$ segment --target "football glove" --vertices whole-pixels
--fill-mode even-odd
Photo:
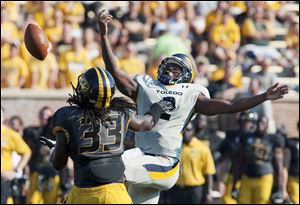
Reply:
[[[43,136],[40,136],[40,140],[41,144],[46,145],[49,147],[50,150],[52,148],[55,147],[56,141],[51,140]]]

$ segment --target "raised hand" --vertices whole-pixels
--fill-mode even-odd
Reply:
[[[279,83],[277,83],[275,84],[269,88],[268,88],[266,92],[267,96],[267,99],[270,100],[275,100],[283,98],[285,94],[287,94],[289,90],[288,86],[286,85],[279,86]]]
[[[102,36],[107,35],[108,27],[107,28],[108,23],[112,22],[113,16],[109,14],[105,14],[105,10],[101,10],[97,17],[97,19],[99,31]]]

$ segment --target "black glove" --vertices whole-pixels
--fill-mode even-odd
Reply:
[[[159,102],[155,104],[157,104],[161,107],[162,111],[162,113],[163,113],[170,110],[174,109],[175,107],[173,103],[169,101],[162,100]]]
[[[40,141],[43,145],[47,145],[50,149],[54,147],[56,143],[56,142],[47,138],[43,136],[40,136]]]
[[[233,199],[237,200],[239,195],[239,191],[235,188],[233,188],[231,194]]]
[[[153,104],[152,105],[150,109],[146,114],[152,115],[153,116],[153,120],[155,124],[156,124],[160,117],[162,113],[167,112],[165,111],[171,110],[175,108],[174,104],[172,102],[168,101],[166,101],[162,100],[158,102]]]

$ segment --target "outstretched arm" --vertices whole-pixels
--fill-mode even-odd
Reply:
[[[112,51],[109,40],[108,41],[107,32],[108,28],[107,27],[108,23],[112,21],[112,16],[108,14],[104,14],[105,10],[103,10],[99,13],[98,18],[98,25],[100,33],[101,44],[102,52],[103,57],[106,68],[112,75],[116,81],[116,85],[120,92],[129,97],[135,101],[137,96],[138,85],[136,81],[134,80],[126,73],[117,68],[117,63],[116,58]]]
[[[225,100],[215,99],[210,99],[203,96],[199,96],[195,106],[195,111],[202,114],[209,115],[235,113],[247,110],[260,104],[267,100],[275,100],[283,98],[284,95],[288,93],[288,86],[286,85],[279,86],[278,82],[276,84],[272,86],[265,92],[259,95],[247,98],[241,98],[231,102]]]

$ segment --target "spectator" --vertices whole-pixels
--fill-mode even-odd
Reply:
[[[73,37],[74,36],[73,33],[72,25],[70,23],[66,22],[64,22],[63,27],[63,33],[62,38],[61,40],[57,42],[57,53],[56,53],[59,57],[65,52],[71,50],[71,46]]]
[[[18,31],[18,29],[15,23],[14,23],[7,17],[9,16],[8,9],[5,8],[7,7],[2,7],[1,5],[1,61],[10,57],[10,47],[11,43],[16,42],[19,40]]]
[[[209,12],[206,17],[206,27],[205,31],[209,33],[213,27],[221,22],[223,17],[223,13],[228,10],[230,6],[228,2],[226,1],[218,1],[216,9]],[[234,23],[234,19],[232,17],[229,21],[229,22]]]
[[[91,60],[99,56],[99,52],[100,50],[98,42],[96,40],[96,36],[93,29],[89,27],[90,28],[85,28],[84,33],[84,38],[83,43],[84,41],[84,47],[87,49],[88,53],[88,59]]]
[[[241,32],[245,43],[249,44],[264,45],[268,45],[269,41],[274,38],[273,28],[271,27],[272,25],[270,21],[265,20],[264,9],[262,6],[258,6],[260,7],[256,7],[256,12],[251,13],[249,13],[253,15],[245,19],[242,25]]]
[[[129,4],[129,9],[127,13],[121,17],[121,21],[125,28],[128,29],[129,33],[129,40],[136,42],[142,41],[150,35],[150,26],[147,21],[146,17],[141,11],[141,2],[136,2],[130,1]]]
[[[30,158],[31,152],[27,144],[23,141],[22,137],[16,132],[10,128],[3,124],[4,120],[4,112],[1,106],[1,204],[13,203],[11,198],[12,194],[11,186],[12,180],[21,175],[23,170]],[[12,158],[12,152],[14,151],[21,155],[21,160],[15,169],[13,169]]]
[[[224,98],[222,99],[228,98],[226,99],[232,98],[236,91],[236,88],[241,87],[242,84],[241,79],[242,75],[241,71],[235,68],[235,60],[229,60],[225,62],[224,62],[222,67],[215,70],[213,74],[212,75],[210,83],[209,81],[208,89],[212,97],[217,98]]]
[[[236,53],[236,52],[240,45],[240,30],[238,25],[234,22],[232,22],[232,18],[233,18],[229,12],[228,11],[224,11],[222,18],[222,19],[219,24],[217,24],[211,28],[211,31],[209,32],[211,44],[211,52],[216,59],[222,61],[226,60],[232,53]]]
[[[2,61],[1,70],[1,88],[24,88],[28,82],[29,78],[29,71],[28,67],[26,63],[19,55],[19,45],[18,45],[14,43],[10,44],[10,57]]]
[[[208,59],[202,56],[198,56],[195,60],[196,64],[195,74],[194,83],[198,83],[202,85],[203,86],[207,87],[209,83],[208,80],[209,77],[208,74],[207,66],[209,65]]]
[[[52,88],[52,89],[56,88],[56,83],[58,75],[58,63],[55,56],[52,52],[52,44],[50,44],[50,48],[46,59],[42,61],[40,61],[34,58],[31,58],[31,61],[29,65],[31,78],[30,87],[36,89],[45,89]]]
[[[32,151],[32,156],[29,162],[30,172],[30,183],[29,190],[26,201],[29,204],[47,204],[56,203],[57,201],[59,185],[59,178],[58,174],[52,167],[49,162],[48,157],[50,153],[48,147],[40,143],[40,136],[48,136],[46,128],[50,118],[53,114],[53,110],[49,107],[45,106],[39,112],[39,125],[35,126],[31,126],[27,127],[24,131],[24,138],[26,142],[30,147]]]
[[[19,133],[19,135],[23,136],[24,123],[21,117],[17,115],[12,116],[8,121],[8,124],[10,128],[11,128],[15,131]]]
[[[182,38],[184,41],[187,37],[189,32],[189,25],[185,18],[186,16],[186,15],[183,8],[178,8],[180,9],[175,10],[169,18],[168,17],[167,24],[167,28],[170,33],[176,36],[178,36]]]
[[[66,1],[65,2],[61,2],[57,3],[57,8],[59,9],[63,12],[64,16],[64,20],[71,23],[72,27],[74,30],[74,34],[76,37],[80,37],[81,35],[80,27],[79,26],[84,20],[84,8],[82,2]]]
[[[50,27],[52,27],[55,23],[54,15],[55,9],[53,3],[54,2],[45,1],[36,2],[39,4],[37,6],[38,8],[34,13],[33,15],[36,22],[40,27],[44,29]]]
[[[86,49],[84,48],[83,47],[81,38],[79,38],[73,37],[72,42],[72,47],[70,51],[67,51],[60,56],[59,63],[59,70],[60,68],[59,77],[59,82],[61,87],[63,88],[70,85],[71,81],[75,86],[77,83],[77,78],[79,75],[90,67],[91,62],[88,58],[88,54]]]
[[[145,65],[140,59],[136,57],[137,54],[135,46],[132,42],[128,42],[126,47],[123,48],[123,58],[122,56],[119,60],[119,65],[120,69],[124,71],[133,77],[134,75],[141,74],[145,74]]]
[[[185,204],[199,204],[204,202],[213,202],[210,194],[212,190],[213,181],[212,180],[212,176],[215,172],[215,168],[214,163],[211,152],[208,146],[202,141],[194,137],[194,131],[193,127],[190,122],[185,129],[183,133],[183,144],[181,158],[181,172],[175,186],[168,190],[168,194],[170,198],[172,204],[176,203]],[[205,183],[208,184],[208,191],[205,191],[204,186]]]
[[[54,19],[52,25],[47,26],[44,30],[47,36],[49,41],[56,44],[58,42],[62,39],[64,27],[64,17],[62,11],[57,9],[56,11],[55,9],[53,16],[54,14]]]
[[[258,57],[257,59],[257,63],[261,68],[261,70],[259,72],[250,74],[251,77],[253,78],[257,78],[259,81],[261,89],[263,90],[267,88],[271,85],[273,85],[276,81],[277,75],[274,73],[270,71],[270,67],[272,64],[272,59],[268,58],[264,58]]]
[[[251,109],[252,111],[257,113],[260,116],[258,117],[264,116],[268,117],[269,120],[267,121],[269,122],[268,129],[268,133],[275,133],[276,126],[275,123],[274,119],[272,103],[270,102],[265,102]],[[251,78],[248,89],[247,91],[237,93],[237,94],[235,97],[236,99],[246,97],[254,96],[261,93],[263,89],[261,88],[260,84],[259,79],[255,78]]]

